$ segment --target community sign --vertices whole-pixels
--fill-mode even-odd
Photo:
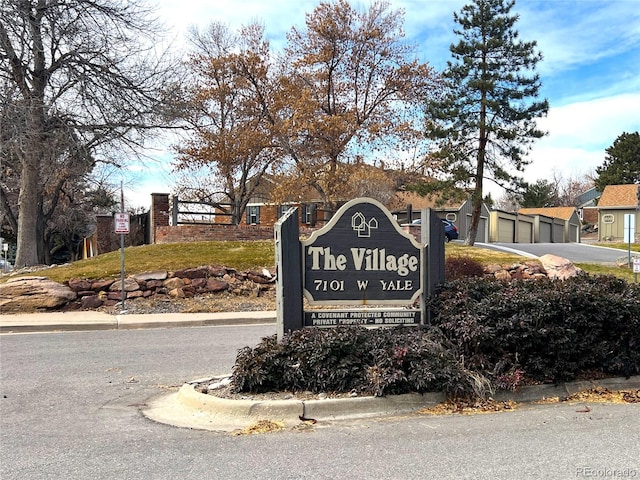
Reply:
[[[358,198],[343,205],[326,226],[315,232],[306,240],[302,240],[303,256],[303,293],[310,305],[336,304],[341,305],[410,305],[416,302],[422,291],[422,281],[423,249],[409,233],[403,231],[387,209],[376,200],[368,198]]]

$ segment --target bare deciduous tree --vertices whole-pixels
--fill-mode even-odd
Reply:
[[[9,222],[17,232],[17,267],[35,264],[46,260],[44,240],[48,218],[45,210],[58,208],[57,199],[65,190],[64,174],[83,175],[89,173],[97,161],[122,162],[123,148],[128,147],[127,156],[139,152],[145,138],[159,123],[157,119],[164,109],[170,69],[155,45],[161,32],[149,9],[140,0],[4,0],[0,7],[0,88],[5,95],[2,99],[3,123],[0,151],[2,165],[11,165],[19,183],[17,203],[11,203],[12,192],[6,191],[4,182],[0,184],[1,200],[7,203]],[[50,173],[55,173],[58,179],[51,179]]]

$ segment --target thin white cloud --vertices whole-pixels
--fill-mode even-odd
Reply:
[[[592,173],[596,167],[602,165],[606,155],[605,151],[621,133],[640,131],[640,117],[637,113],[640,109],[640,93],[615,96],[571,104],[561,107],[551,109],[547,118],[541,119],[538,123],[541,129],[549,131],[549,135],[536,143],[529,157],[532,161],[525,173],[525,178],[530,181],[550,177],[552,171],[557,171],[567,177]]]
[[[552,75],[583,65],[594,64],[601,60],[615,56],[636,47],[640,39],[640,8],[636,0],[611,0],[606,2],[585,0],[563,1],[524,1],[516,3],[516,8],[521,13],[518,26],[523,38],[529,40],[536,40],[545,60],[540,66],[540,72],[544,75]]]
[[[571,143],[575,146],[588,147],[598,147],[605,143],[612,144],[616,137],[625,131],[630,132],[640,130],[640,101],[640,93],[602,98],[568,105],[556,108],[551,108],[548,117],[539,121],[539,127],[549,130],[550,135],[541,142],[565,146]]]

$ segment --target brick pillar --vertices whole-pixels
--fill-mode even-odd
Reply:
[[[151,244],[156,244],[156,228],[160,226],[169,226],[169,218],[170,214],[169,209],[169,194],[163,193],[152,193],[151,216],[150,222],[151,226]]]

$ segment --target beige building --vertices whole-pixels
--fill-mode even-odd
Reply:
[[[434,199],[428,197],[424,197],[411,192],[401,191],[396,193],[388,206],[392,213],[396,210],[406,208],[406,205],[411,205],[416,215],[414,218],[419,218],[419,213],[421,209],[432,208],[439,217],[450,221],[454,223],[458,229],[460,239],[465,239],[470,228],[472,212],[473,208],[470,200],[460,201],[450,201],[441,205]],[[489,210],[483,202],[475,241],[485,243],[489,241]]]
[[[635,241],[640,240],[640,213],[639,208],[640,185],[631,184],[627,185],[610,185],[606,186],[598,203],[598,241],[611,241],[620,242],[625,240],[625,215],[630,214],[634,215],[635,221]]]
[[[518,211],[519,214],[534,217],[535,221],[534,226],[534,240],[536,243],[541,242],[552,242],[559,243],[580,242],[581,221],[578,212],[575,207],[547,207],[543,208],[523,208]],[[559,220],[562,222],[554,222],[554,220]]]

